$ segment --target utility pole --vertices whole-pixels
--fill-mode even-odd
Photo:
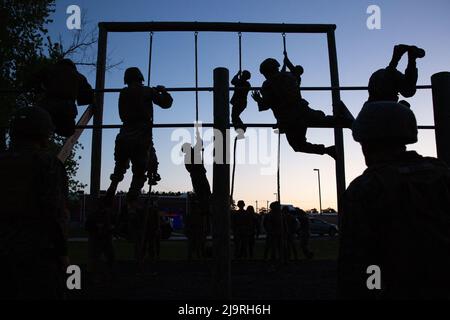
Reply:
[[[322,209],[321,192],[321,188],[320,173],[320,169],[314,169],[312,170],[317,171],[318,175],[318,181],[319,197],[319,211],[320,209],[319,213],[322,214]]]

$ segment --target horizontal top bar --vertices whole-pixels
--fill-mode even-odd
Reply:
[[[140,32],[163,31],[184,31],[223,32],[253,32],[276,33],[326,33],[336,30],[336,25],[332,24],[295,24],[273,23],[249,23],[213,22],[100,22],[99,25],[100,30],[104,30],[108,32]]]
[[[361,91],[368,90],[368,87],[364,86],[347,86],[335,87],[320,86],[316,87],[300,87],[301,91],[329,91],[335,89],[345,91]],[[174,87],[172,88],[165,88],[171,92],[179,92],[202,91],[212,92],[214,87],[197,87],[199,88],[191,87]],[[106,88],[104,89],[94,89],[95,92],[106,92],[104,93],[120,92],[123,88]],[[25,92],[27,90],[9,89],[0,89],[0,94],[18,93]],[[433,87],[430,85],[417,85],[416,89],[421,90],[426,89],[430,89]],[[251,90],[260,90],[262,87],[251,87]],[[237,88],[233,87],[230,87],[230,91],[233,91]]]

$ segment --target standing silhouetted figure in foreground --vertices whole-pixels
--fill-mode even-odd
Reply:
[[[312,259],[314,255],[314,254],[309,248],[310,229],[309,218],[305,211],[299,208],[295,208],[298,216],[299,222],[299,231],[298,233],[300,241],[300,248],[307,259]]]
[[[55,127],[55,133],[62,136],[67,137],[72,136],[75,131],[75,120],[78,113],[77,106],[92,104],[94,101],[94,93],[86,78],[82,74],[78,72],[75,64],[69,59],[61,59],[36,75],[37,81],[40,87],[44,92],[44,98],[37,104],[47,110],[51,116]]]
[[[298,79],[291,73],[279,71],[280,65],[276,59],[268,58],[261,63],[260,67],[260,71],[266,79],[263,84],[260,92],[254,91],[252,94],[253,99],[258,103],[259,111],[263,111],[271,109],[277,121],[277,126],[281,133],[285,133],[288,141],[294,151],[321,155],[327,154],[336,159],[336,151],[334,146],[327,147],[321,145],[308,143],[306,137],[307,128],[313,125],[334,126],[338,126],[350,128],[353,118],[350,114],[345,106],[342,102],[334,108],[340,108],[340,112],[341,116],[337,117],[326,115],[321,111],[311,109],[308,102],[302,98],[299,86]]]
[[[364,105],[353,126],[353,139],[360,143],[367,167],[363,174],[354,180],[343,195],[343,210],[341,218],[338,284],[341,298],[372,299],[413,299],[450,298],[450,212],[450,169],[440,160],[429,157],[424,157],[413,151],[406,151],[406,145],[417,143],[417,124],[413,112],[404,105],[393,102],[372,102]],[[378,266],[379,272],[373,270],[367,271],[369,266]],[[368,284],[378,289],[368,290]]]
[[[249,80],[251,77],[251,73],[245,69],[244,71],[240,71],[235,75],[231,81],[231,83],[235,88],[233,95],[229,103],[232,105],[231,119],[232,117],[232,123],[236,131],[241,130],[241,134],[246,131],[246,127],[243,122],[240,118],[240,114],[244,111],[247,106],[247,97],[251,87]]]
[[[134,67],[126,69],[124,77],[124,83],[128,85],[121,90],[119,98],[119,113],[123,126],[116,138],[114,155],[115,161],[115,166],[114,171],[110,178],[111,182],[105,198],[107,204],[110,204],[116,192],[119,182],[122,181],[131,161],[133,175],[130,187],[127,196],[127,203],[129,207],[128,213],[132,214],[136,211],[137,199],[148,177],[149,185],[155,185],[160,178],[157,172],[158,166],[158,162],[153,144],[153,138],[152,134],[153,124],[153,103],[165,109],[172,107],[173,99],[163,86],[151,87],[143,86],[144,77],[138,68]]]
[[[0,154],[0,176],[2,180],[0,186],[0,299],[56,299],[63,298],[65,290],[64,278],[68,262],[67,241],[64,230],[65,205],[68,193],[67,176],[63,164],[53,155],[47,152],[50,137],[55,129],[48,111],[38,107],[26,107],[17,110],[11,122],[10,133],[10,146],[8,150]]]
[[[399,98],[398,96],[399,92],[403,97],[411,97],[415,94],[418,75],[416,64],[416,59],[425,57],[425,51],[422,49],[415,46],[401,44],[394,47],[392,59],[388,66],[373,73],[370,78],[368,88],[369,86],[369,95],[368,102],[379,101],[392,101],[397,102]],[[408,53],[408,63],[404,74],[397,70],[398,64],[402,57],[406,53]]]

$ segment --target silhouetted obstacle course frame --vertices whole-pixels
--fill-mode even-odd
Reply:
[[[336,26],[332,24],[276,24],[254,23],[221,23],[199,22],[101,22],[99,28],[96,85],[96,106],[93,112],[93,125],[91,163],[91,180],[90,187],[91,195],[96,196],[100,192],[102,135],[104,94],[107,45],[108,32],[178,32],[182,31],[191,32],[235,32],[239,34],[243,32],[277,33],[281,34],[294,33],[309,33],[326,34],[327,38],[329,60],[331,81],[332,105],[338,105],[340,98],[338,70],[335,37]],[[216,262],[214,282],[215,294],[216,298],[229,298],[231,293],[230,252],[229,232],[230,178],[228,152],[221,153],[225,159],[219,163],[215,162],[213,166],[213,245]],[[215,68],[214,73],[214,120],[213,127],[221,132],[223,137],[229,134],[230,125],[229,120],[229,71],[224,68]],[[338,208],[341,208],[339,199],[345,190],[345,177],[344,154],[343,132],[342,128],[334,128],[335,144],[338,156],[336,162],[336,178],[338,198]],[[198,88],[179,88],[178,91],[212,91]],[[220,146],[215,142],[214,151]],[[338,110],[333,110],[333,115],[337,115]],[[215,139],[216,142],[223,139]]]
[[[100,22],[99,27],[96,79],[95,89],[96,95],[96,101],[95,108],[89,107],[85,113],[87,118],[93,117],[93,125],[77,125],[77,134],[80,135],[83,129],[93,129],[92,140],[90,190],[91,196],[97,197],[100,190],[101,168],[102,129],[118,129],[122,125],[103,125],[103,116],[104,93],[120,92],[121,88],[105,88],[105,80],[107,45],[107,37],[109,32],[177,32],[183,31],[196,33],[201,32],[235,32],[240,34],[244,32],[253,33],[307,33],[326,34],[327,40],[331,82],[329,87],[302,87],[301,91],[332,91],[332,104],[337,105],[340,100],[340,90],[367,90],[366,86],[352,86],[340,87],[336,49],[334,24],[281,24],[259,23],[225,23],[203,22]],[[215,260],[213,288],[216,298],[229,298],[231,294],[230,242],[229,235],[230,218],[229,214],[230,200],[230,180],[229,155],[224,144],[214,144],[214,151],[221,146],[223,158],[213,164],[213,244]],[[416,89],[432,89],[435,122],[436,126],[435,132],[438,157],[450,165],[450,72],[442,72],[432,76],[432,85],[420,85]],[[202,123],[202,127],[213,127],[216,132],[221,132],[224,141],[229,141],[229,92],[235,90],[229,86],[229,71],[225,68],[215,68],[214,73],[214,87],[188,87],[166,88],[172,92],[201,91],[214,93],[214,123]],[[338,211],[342,212],[340,199],[345,189],[345,177],[343,132],[342,128],[333,127],[337,154],[336,167],[336,175]],[[169,123],[167,124],[154,124],[154,128],[194,127],[194,123]],[[263,127],[272,128],[274,124],[249,123],[247,127]],[[435,126],[419,126],[419,129],[435,129]],[[15,90],[0,90],[1,94],[15,92]],[[333,114],[337,115],[338,110],[333,109]],[[260,89],[258,86],[251,89]]]

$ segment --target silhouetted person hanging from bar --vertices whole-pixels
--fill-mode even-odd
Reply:
[[[54,64],[46,68],[41,72],[36,75],[37,80],[41,88],[44,92],[44,98],[37,104],[48,111],[55,126],[55,133],[64,137],[71,137],[75,131],[75,120],[78,113],[77,106],[88,105],[94,103],[94,92],[87,80],[82,74],[78,72],[75,64],[69,59],[61,59]]]
[[[193,147],[190,143],[183,143],[181,150],[184,154],[184,161],[186,170],[188,171],[190,175],[194,193],[195,193],[204,213],[207,214],[209,210],[209,203],[211,195],[211,191],[209,182],[207,178],[206,173],[207,172],[203,163],[202,155],[203,143],[197,127],[196,132],[196,143]]]
[[[251,73],[245,69],[244,71],[240,71],[235,75],[231,81],[231,83],[235,88],[233,95],[229,103],[232,105],[231,119],[232,117],[232,123],[235,129],[238,133],[241,138],[246,130],[246,127],[239,115],[244,111],[247,106],[247,99],[251,86],[249,80],[251,77]]]
[[[153,146],[153,138],[152,134],[153,124],[153,103],[164,109],[169,109],[172,105],[173,99],[163,86],[151,87],[143,86],[144,77],[138,68],[133,67],[126,70],[124,76],[124,83],[129,85],[121,90],[119,98],[119,113],[123,126],[116,138],[114,155],[115,161],[115,166],[114,171],[110,178],[111,182],[105,198],[105,202],[108,206],[114,197],[119,182],[122,181],[131,161],[133,175],[130,187],[127,195],[128,213],[131,214],[136,211],[137,200],[146,180],[146,174],[150,185],[156,185],[160,178],[157,172],[158,167],[158,163],[155,150]]]
[[[340,214],[340,244],[338,278],[340,298],[352,299],[450,299],[450,255],[450,169],[443,161],[430,157],[424,157],[413,151],[407,151],[406,145],[416,143],[418,132],[415,116],[409,108],[399,103],[383,101],[365,104],[355,121],[353,127],[353,139],[360,143],[367,167],[363,174],[358,177],[349,185],[342,198],[343,210]],[[368,266],[376,266],[369,271]]]
[[[422,49],[415,46],[401,44],[394,46],[393,55],[388,67],[378,70],[371,75],[368,86],[369,94],[368,102],[379,101],[392,101],[397,102],[399,99],[398,95],[399,93],[406,98],[411,97],[416,93],[416,88],[418,76],[418,71],[416,65],[416,59],[425,57],[425,51]],[[406,53],[408,53],[408,63],[404,74],[397,70],[398,64],[402,57]]]
[[[323,126],[333,126],[350,128],[353,118],[342,101],[334,108],[340,108],[339,112],[341,116],[337,117],[326,115],[321,111],[311,109],[308,102],[302,98],[298,84],[298,80],[290,73],[279,71],[280,64],[274,58],[268,58],[261,63],[260,67],[260,71],[266,79],[263,84],[260,92],[254,91],[252,94],[253,99],[258,103],[259,111],[265,111],[271,109],[277,121],[277,126],[281,133],[285,133],[288,141],[294,151],[321,155],[327,154],[336,159],[336,151],[334,146],[325,147],[324,145],[314,144],[307,142],[306,137],[307,128],[314,125]]]

